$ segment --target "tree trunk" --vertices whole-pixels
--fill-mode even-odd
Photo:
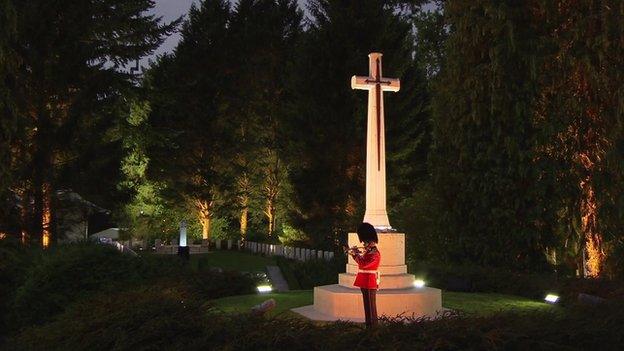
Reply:
[[[276,217],[275,199],[270,198],[268,200],[267,198],[267,203],[265,211],[265,214],[268,220],[268,237],[271,239],[275,231]]]
[[[248,207],[244,207],[241,211],[240,220],[240,231],[241,239],[244,241],[246,237],[247,230],[248,224]]]
[[[585,243],[584,247],[586,260],[585,265],[585,272],[586,277],[597,277],[601,275],[604,267],[605,255],[602,248],[602,235],[599,233],[597,219],[598,212],[596,199],[591,175],[587,176],[585,180],[580,183],[580,187],[582,191],[582,197],[580,206],[581,220],[581,227],[584,237]]]
[[[198,211],[198,217],[200,222],[202,226],[202,239],[206,240],[210,240],[210,228],[212,213],[213,202],[204,200],[196,200],[195,205]]]
[[[240,234],[243,241],[245,240],[248,227],[248,217],[250,196],[249,196],[251,189],[251,183],[249,178],[246,172],[243,172],[242,176],[238,178],[237,182],[239,195],[238,196],[238,204],[241,208],[240,217]]]
[[[202,227],[202,238],[206,240],[209,240],[210,238],[210,223],[211,219],[209,217],[205,217],[200,219]]]
[[[51,192],[52,192],[50,184],[46,182],[42,186],[42,198],[41,196],[42,204],[41,220],[42,238],[42,244],[44,248],[48,248],[51,242],[52,236],[52,230],[51,226],[52,220],[52,199]]]

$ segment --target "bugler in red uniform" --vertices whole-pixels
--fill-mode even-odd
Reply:
[[[358,273],[354,282],[354,286],[360,287],[362,294],[366,327],[371,328],[378,323],[376,303],[376,294],[379,283],[379,275],[378,268],[380,264],[381,255],[376,246],[379,240],[376,230],[370,223],[363,223],[357,228],[357,233],[359,241],[364,244],[363,250],[357,247],[347,248],[346,246],[344,251],[351,255],[358,265]]]
[[[381,255],[375,245],[367,246],[364,252],[360,254],[356,254],[352,256],[358,265],[359,271],[354,282],[354,286],[367,289],[378,289],[379,279],[378,267],[379,267]]]

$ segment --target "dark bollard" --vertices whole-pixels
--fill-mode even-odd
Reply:
[[[183,259],[187,261],[190,259],[190,247],[186,246],[179,246],[178,249],[178,256]]]

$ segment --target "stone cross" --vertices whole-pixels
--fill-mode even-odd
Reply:
[[[386,181],[385,158],[385,136],[383,95],[384,91],[396,92],[400,90],[400,79],[384,78],[382,72],[381,53],[370,53],[369,58],[369,76],[353,76],[351,80],[352,89],[368,90],[367,142],[366,183],[366,209],[364,221],[373,225],[376,229],[383,231],[391,229],[386,209]]]

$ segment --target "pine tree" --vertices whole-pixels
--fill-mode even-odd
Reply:
[[[434,147],[431,159],[435,186],[447,212],[443,224],[448,236],[449,252],[452,259],[458,261],[467,260],[483,264],[506,266],[522,269],[540,267],[543,261],[543,249],[552,242],[552,236],[546,226],[539,226],[550,215],[539,200],[547,195],[547,187],[538,181],[539,172],[533,164],[536,133],[532,118],[533,108],[537,92],[536,86],[538,43],[532,20],[531,7],[522,2],[512,1],[458,1],[446,1],[445,10],[450,32],[446,45],[446,58],[435,87]]]
[[[13,186],[17,175],[14,171],[17,167],[15,155],[13,155],[14,141],[18,132],[16,113],[11,92],[14,82],[12,78],[17,64],[15,55],[11,47],[15,39],[17,18],[12,2],[8,0],[1,0],[0,5],[0,120],[0,236],[8,235],[12,225],[11,210],[15,205],[10,190]]]
[[[182,39],[173,55],[162,57],[149,74],[147,85],[150,90],[150,102],[152,110],[149,119],[149,125],[156,138],[147,151],[150,161],[147,178],[165,185],[168,200],[187,205],[193,209],[202,228],[202,238],[210,239],[211,222],[223,194],[230,192],[231,184],[228,164],[233,155],[232,148],[234,135],[224,111],[227,102],[224,97],[231,83],[230,76],[233,72],[227,53],[232,44],[227,32],[230,16],[229,3],[219,0],[209,0],[201,3],[199,7],[193,6],[182,29]]]
[[[540,83],[541,92],[535,115],[548,133],[548,140],[540,150],[540,157],[553,164],[558,183],[557,195],[563,207],[561,223],[574,223],[562,232],[561,242],[578,244],[578,248],[572,251],[579,272],[584,272],[586,276],[596,277],[604,274],[608,248],[607,243],[621,240],[624,195],[622,185],[624,155],[621,151],[624,138],[623,117],[624,97],[624,76],[621,71],[621,63],[624,58],[624,27],[622,20],[624,5],[619,1],[541,1],[537,18],[546,30],[542,39],[546,48]],[[587,260],[583,267],[583,256]]]
[[[81,155],[84,140],[102,140],[106,130],[112,126],[111,120],[115,115],[115,107],[120,103],[123,92],[133,89],[134,77],[117,69],[149,53],[160,45],[164,37],[172,31],[176,23],[164,26],[159,19],[146,13],[155,5],[149,0],[115,0],[74,2],[34,0],[30,1],[13,1],[19,19],[17,23],[16,51],[20,64],[15,75],[15,93],[20,119],[29,131],[19,142],[27,172],[21,175],[22,182],[20,192],[27,203],[32,196],[34,203],[29,222],[33,224],[22,229],[30,231],[33,238],[40,238],[45,247],[55,238],[54,214],[56,209],[52,198],[58,188],[71,186],[71,178],[59,176]]]
[[[231,60],[236,62],[235,89],[231,94],[230,117],[236,123],[235,128],[240,131],[241,141],[237,146],[237,157],[239,169],[238,181],[241,233],[243,232],[242,224],[246,223],[251,199],[254,193],[258,196],[267,225],[266,233],[270,239],[276,232],[278,214],[284,213],[283,190],[286,186],[287,167],[283,154],[284,136],[282,123],[286,101],[290,97],[286,85],[289,69],[294,60],[294,47],[299,39],[302,29],[302,14],[294,0],[244,0],[239,2],[234,11],[230,28],[232,40],[240,44],[231,51]]]

